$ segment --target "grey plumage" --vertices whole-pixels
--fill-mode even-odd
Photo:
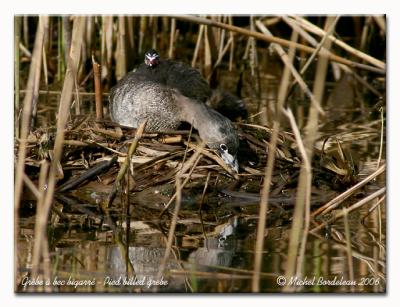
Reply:
[[[148,120],[146,127],[146,131],[163,131],[176,129],[181,122],[180,118],[176,116],[177,106],[173,97],[173,91],[148,80],[135,72],[131,72],[126,75],[116,86],[111,89],[110,94],[110,113],[113,121],[123,125],[136,128],[142,122],[146,119]]]

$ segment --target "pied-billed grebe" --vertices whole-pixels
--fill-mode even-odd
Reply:
[[[152,50],[145,53],[145,63],[139,66],[137,70],[129,73],[120,80],[110,91],[110,111],[112,120],[122,125],[133,127],[138,127],[140,123],[147,119],[146,131],[164,131],[176,129],[182,121],[191,124],[198,130],[200,137],[210,148],[218,151],[222,159],[234,170],[238,171],[237,153],[239,144],[238,136],[230,120],[216,111],[208,107],[205,103],[211,96],[212,92],[207,82],[202,77],[198,71],[182,63],[170,60],[161,60],[156,51]]]

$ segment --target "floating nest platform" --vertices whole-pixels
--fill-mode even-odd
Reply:
[[[260,193],[263,182],[271,134],[271,130],[262,126],[243,123],[236,123],[241,144],[238,155],[241,171],[237,174],[227,167],[217,153],[199,145],[200,141],[195,131],[182,130],[159,133],[147,132],[142,134],[124,176],[118,179],[118,175],[121,171],[121,166],[128,157],[128,150],[138,130],[120,126],[108,121],[96,121],[89,116],[75,116],[68,124],[65,133],[63,157],[59,166],[58,182],[54,201],[63,205],[62,209],[57,210],[57,205],[53,206],[53,212],[60,217],[59,222],[65,221],[94,226],[103,225],[105,215],[116,216],[134,211],[138,220],[156,221],[169,216],[176,202],[177,175],[181,179],[181,196],[182,208],[179,215],[182,221],[189,219],[199,219],[199,209],[203,211],[202,222],[211,223],[242,213],[256,219],[259,213]],[[297,182],[301,163],[293,134],[286,132],[280,132],[269,201],[271,214],[268,219],[276,221],[277,215],[287,221],[290,217],[289,211],[295,203]],[[354,177],[354,171],[348,162],[316,150],[313,165],[312,205],[317,206],[324,202],[351,183]],[[26,172],[31,181],[37,182],[42,161],[51,160],[56,127],[35,129],[30,135],[26,163]],[[180,172],[195,154],[199,155],[184,174]],[[29,199],[29,193],[24,193],[24,199]]]

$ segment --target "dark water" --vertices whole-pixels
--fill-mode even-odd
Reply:
[[[254,258],[255,231],[257,220],[255,215],[239,214],[228,218],[225,223],[218,224],[205,240],[199,219],[195,218],[179,221],[174,251],[168,259],[165,273],[159,278],[157,274],[165,252],[164,236],[161,230],[153,225],[154,220],[142,221],[130,221],[129,233],[123,218],[117,228],[124,242],[129,239],[128,249],[119,241],[112,230],[95,230],[85,225],[62,229],[49,229],[49,273],[52,279],[56,278],[78,282],[95,281],[95,286],[86,287],[80,284],[75,288],[71,286],[51,287],[51,291],[94,292],[102,291],[113,292],[142,292],[152,291],[173,292],[251,292],[251,274]],[[331,236],[321,234],[308,237],[304,262],[305,273],[302,280],[316,280],[312,286],[298,287],[301,292],[350,292],[350,287],[343,285],[329,286],[323,283],[345,280],[350,280],[345,242],[339,242],[344,236],[344,226],[340,221],[330,226]],[[361,224],[360,217],[367,212],[363,210],[349,216],[350,220],[354,275],[351,280],[357,281],[354,292],[382,292],[385,288],[385,226],[377,224],[374,214]],[[279,292],[283,289],[277,283],[277,276],[284,275],[289,241],[289,225],[271,226],[267,227],[267,234],[264,244],[263,273],[261,289],[266,292]],[[33,227],[33,217],[21,219],[18,257],[21,264],[20,279],[29,270],[34,242]],[[133,266],[137,283],[129,283],[129,278],[133,276],[126,271],[128,261]],[[24,287],[20,286],[20,291],[38,291],[38,287]],[[156,288],[153,281],[162,281],[167,282]],[[379,225],[382,231],[379,235]]]

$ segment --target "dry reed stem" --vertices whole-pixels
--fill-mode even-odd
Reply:
[[[64,60],[63,61],[64,58],[62,54],[63,52],[63,45],[62,47],[63,41],[62,36],[63,28],[62,23],[62,19],[60,16],[57,21],[57,68],[56,79],[59,83],[60,82],[63,68]]]
[[[14,134],[16,138],[19,138],[19,129],[18,112],[20,108],[20,50],[19,46],[21,38],[21,17],[17,16],[14,19],[14,87],[15,91],[14,95]]]
[[[37,197],[37,203],[35,221],[34,231],[35,239],[35,243],[33,247],[32,266],[32,277],[36,278],[39,270],[39,266],[40,260],[43,254],[42,251],[43,247],[42,245],[46,240],[43,240],[42,244],[36,242],[36,238],[40,237],[41,229],[46,228],[47,219],[47,215],[43,214],[44,207],[44,203],[46,192],[45,186],[49,167],[49,163],[45,160],[41,163],[39,179],[38,188],[39,197]]]
[[[212,52],[210,44],[211,43],[210,38],[210,34],[212,30],[212,29],[206,26],[205,25],[204,36],[204,74],[209,82],[212,74]]]
[[[386,164],[383,164],[377,170],[365,178],[361,181],[350,188],[333,199],[313,212],[312,212],[311,216],[314,217],[318,215],[325,214],[331,211],[339,206],[341,202],[342,202],[349,197],[356,191],[365,185],[384,172],[386,168]]]
[[[366,48],[367,40],[369,35],[368,35],[372,25],[372,18],[371,16],[367,16],[366,18],[365,16],[365,20],[361,35],[360,44],[359,50],[365,50]]]
[[[170,152],[158,157],[156,157],[150,160],[149,161],[137,166],[135,169],[137,172],[142,171],[151,167],[152,167],[158,163],[166,162],[182,154],[182,152]]]
[[[93,54],[92,57],[92,62],[93,72],[95,92],[95,98],[96,114],[96,118],[97,120],[101,120],[104,118],[103,111],[102,95],[101,80],[101,67],[97,62]]]
[[[62,16],[62,27],[63,31],[62,32],[63,34],[64,60],[66,64],[68,61],[68,57],[70,53],[71,41],[72,32],[71,31],[71,27],[70,20],[69,22],[70,16],[69,15],[65,16]]]
[[[316,99],[314,95],[308,87],[306,83],[291,62],[290,62],[286,53],[280,45],[276,44],[271,44],[271,46],[277,53],[285,64],[287,66],[291,69],[291,72],[293,76],[303,91],[309,98],[310,99],[313,106],[314,107],[322,114],[320,115],[324,115],[324,112],[320,106],[320,104]],[[258,20],[257,19],[256,24],[260,31],[264,33],[266,36],[271,35],[272,37],[272,33]]]
[[[229,70],[230,72],[233,70],[233,66],[234,50],[235,52],[234,45],[234,36],[232,31],[229,31],[229,36],[232,41],[230,50],[229,63]],[[232,24],[232,16],[228,16],[228,22],[231,26]]]
[[[300,71],[300,73],[302,76],[314,60],[317,55],[320,51],[329,35],[333,32],[338,21],[340,17],[338,16],[336,16],[333,22],[330,26],[329,28],[322,37],[322,38],[319,43],[318,43],[314,46],[315,48],[315,50],[311,55],[303,66]],[[327,52],[326,49],[325,52]]]
[[[121,204],[125,214],[125,220],[126,224],[125,233],[125,244],[122,245],[125,247],[124,253],[120,254],[123,255],[125,259],[125,263],[128,263],[127,269],[127,273],[131,276],[135,273],[134,268],[130,260],[129,256],[130,234],[131,225],[130,202],[130,189],[129,191],[130,183],[130,176],[129,172],[126,172],[124,176],[124,180],[123,195],[121,198]],[[122,234],[122,229],[120,229],[120,233]],[[128,266],[130,262],[131,266]]]
[[[286,131],[282,131],[280,134],[280,137],[278,141],[279,143],[277,144],[283,144],[288,140],[291,142],[295,142],[295,140],[293,137],[292,133],[290,133]],[[265,126],[255,124],[237,123],[239,126],[243,126],[255,128],[266,131],[267,132],[270,134],[272,134],[273,129],[269,128]]]
[[[217,59],[218,57],[218,48],[217,44],[216,39],[217,36],[215,34],[218,29],[217,29],[213,27],[207,27],[206,25],[206,29],[207,29],[205,33],[210,47],[211,59],[211,63]],[[212,17],[214,16],[211,16],[211,19],[217,19]]]
[[[269,17],[265,18],[265,19],[264,23],[267,27],[272,26],[280,22],[283,16],[277,16],[275,17]]]
[[[347,260],[348,272],[348,276],[349,280],[354,280],[354,269],[352,256],[351,237],[350,228],[348,219],[348,215],[345,209],[343,207],[343,215],[344,219],[343,221],[345,229],[346,247]],[[350,285],[350,291],[354,293],[354,285]]]
[[[384,132],[385,134],[384,125],[384,114],[383,107],[380,108],[381,122],[381,126],[380,141],[380,145],[378,158],[377,163],[377,169],[378,169],[381,162],[383,150],[384,140]]]
[[[32,54],[20,41],[19,46],[19,51],[21,51],[24,55],[26,57],[30,59],[32,56]]]
[[[136,22],[135,22],[137,18],[136,18],[132,16],[127,16],[127,25],[128,35],[127,33],[128,39],[128,50],[129,50],[133,53],[130,55],[134,55],[135,53],[135,46],[134,33],[135,33],[137,29],[136,26]]]
[[[29,42],[29,30],[28,19],[28,15],[26,15],[22,16],[23,20],[22,19],[23,25],[23,34],[22,38],[24,45],[28,46]]]
[[[115,242],[118,247],[121,256],[124,257],[125,263],[128,265],[126,266],[127,272],[129,277],[135,274],[134,266],[133,265],[129,257],[126,257],[126,255],[129,255],[129,245],[124,244],[122,239],[122,235],[120,231],[115,231],[114,229],[114,238]]]
[[[191,125],[189,133],[187,140],[187,141],[184,154],[182,161],[182,165],[181,168],[182,168],[186,160],[187,155],[189,147],[191,137],[193,130],[193,123],[191,123]]]
[[[145,35],[147,27],[147,16],[140,16],[139,25],[139,35],[138,50],[138,54],[142,54],[143,50],[143,42]]]
[[[252,78],[255,74],[255,66],[259,66],[257,64],[257,58],[255,42],[255,38],[253,37],[249,37],[248,41],[249,43],[249,64],[251,72],[251,74]],[[253,32],[255,32],[254,16],[250,16],[250,30]]]
[[[282,16],[283,20],[290,26],[294,29],[292,30],[297,30],[302,37],[304,39],[310,44],[314,47],[318,47],[318,43],[315,38],[311,36],[311,35],[298,25],[298,23],[294,20],[285,16]],[[379,97],[380,97],[384,96],[380,93],[372,86],[362,77],[346,65],[340,63],[338,64],[341,69],[347,73],[352,74],[356,79],[359,82],[369,90],[375,95]],[[306,66],[303,66],[303,67],[300,72],[300,74],[304,74]]]
[[[67,120],[69,116],[75,77],[78,67],[81,51],[81,44],[84,31],[84,25],[85,17],[77,17],[74,22],[70,52],[70,57],[63,87],[58,114],[57,131],[54,147],[54,154],[51,163],[48,179],[48,188],[44,200],[41,212],[38,218],[41,220],[41,226],[38,232],[35,236],[35,244],[40,247],[33,247],[39,249],[46,236],[46,224],[51,206],[52,205],[58,171],[58,167],[62,156],[64,136],[64,131]]]
[[[379,243],[381,243],[383,239],[383,235],[382,226],[383,222],[382,221],[382,212],[380,204],[385,201],[386,197],[386,194],[376,201],[375,207],[376,205],[378,208],[378,215],[377,220],[378,218],[378,224],[377,228],[378,228]],[[379,244],[379,257],[382,258],[384,257],[386,249],[386,246],[382,244]]]
[[[49,280],[51,279],[51,273],[52,275],[51,268],[52,268],[51,263],[50,255],[49,250],[48,241],[45,240],[43,243],[43,248],[42,252],[43,258],[43,273],[44,279]],[[45,292],[50,293],[52,292],[53,288],[51,285],[45,285],[44,290]]]
[[[201,211],[201,208],[204,202],[205,195],[207,190],[211,174],[211,172],[207,172],[207,176],[205,184],[203,190],[200,202],[199,211]]]
[[[48,73],[47,60],[46,49],[44,45],[43,47],[43,52],[42,54],[43,58],[42,62],[43,62],[44,81],[45,81],[45,88],[48,89]]]
[[[290,232],[290,237],[288,251],[288,258],[285,273],[286,278],[290,278],[295,275],[302,276],[302,264],[298,262],[305,255],[299,255],[299,251],[304,253],[306,241],[300,242],[301,230],[309,227],[309,213],[310,203],[311,183],[312,173],[303,160],[300,171],[292,225]],[[315,105],[311,104],[307,123],[305,129],[305,135],[304,140],[308,161],[312,161],[314,144],[317,136],[318,128],[318,118],[319,112]],[[327,53],[321,50],[317,66],[314,83],[313,93],[317,103],[321,102],[325,85],[328,63]],[[325,24],[325,28],[329,28],[334,21],[334,17],[327,17]],[[282,291],[288,292],[297,291],[287,284]],[[331,41],[327,40],[324,45],[325,50],[329,50],[331,45]],[[299,250],[299,242],[303,245],[303,249]],[[306,232],[306,237],[309,235]]]
[[[113,50],[112,49],[112,16],[102,16],[101,20],[102,20],[101,24],[102,28],[101,45],[101,68],[102,66],[101,74],[102,80],[109,78],[112,55]]]
[[[27,139],[30,129],[31,116],[33,104],[37,98],[38,94],[34,92],[35,87],[35,83],[39,83],[40,75],[42,54],[45,32],[48,26],[49,16],[40,16],[34,45],[32,60],[30,67],[27,88],[28,89],[24,99],[20,132],[18,156],[18,160],[15,169],[14,205],[14,233],[17,237],[19,230],[18,231],[19,219],[19,210],[22,191],[23,187],[23,183],[26,154],[27,144]],[[15,273],[15,277],[18,269],[17,257],[15,257],[15,263],[14,267]],[[17,238],[15,237],[14,243],[15,253],[18,249]]]
[[[168,58],[172,59],[174,56],[174,43],[176,38],[175,37],[176,24],[176,20],[175,18],[171,18],[171,23],[170,36],[169,47],[168,54]]]
[[[302,158],[305,164],[309,169],[311,172],[311,164],[307,156],[306,150],[303,143],[301,134],[298,126],[294,117],[293,113],[290,108],[285,109],[282,109],[282,111],[289,120],[297,145]]]
[[[164,272],[167,262],[170,256],[172,246],[174,238],[176,225],[177,224],[178,216],[181,204],[181,195],[184,185],[189,179],[191,174],[202,157],[201,150],[197,150],[191,157],[188,161],[187,160],[181,170],[177,173],[176,178],[176,202],[170,226],[167,240],[166,245],[165,253],[160,265],[156,280],[160,280],[161,277]],[[191,168],[189,175],[184,181],[182,185],[182,182],[181,182],[183,175]],[[204,149],[204,142],[199,147]]]
[[[385,201],[386,197],[386,195],[383,195],[375,204],[368,209],[368,213],[362,218],[363,223],[365,223],[366,218],[378,207],[379,207],[382,202]],[[380,236],[380,241],[382,241],[381,234],[381,224],[379,228],[380,230],[379,232]]]
[[[351,54],[356,56],[365,61],[381,69],[386,70],[386,64],[383,62],[369,55],[364,53],[336,38],[332,34],[327,37],[335,44],[345,50]],[[322,36],[326,34],[326,31],[316,26],[305,19],[299,16],[290,16],[297,21],[299,25],[300,25],[307,30],[317,35]]]
[[[158,18],[160,17],[154,16],[153,15],[152,22],[152,26],[151,43],[151,48],[156,49],[157,49],[157,42],[158,24]]]
[[[297,266],[296,275],[301,277],[302,262],[303,264],[305,253],[307,240],[310,222],[310,205],[311,183],[311,165],[310,161],[307,156],[299,131],[292,113],[289,108],[289,112],[285,113],[288,117],[290,122],[297,141],[304,165],[305,171],[308,177],[306,187],[306,192],[305,193],[306,197],[304,209],[304,223],[303,232],[301,240],[300,245],[297,261]],[[327,33],[320,42],[320,43],[315,46],[316,47],[315,51],[309,58],[302,68],[299,74],[303,74],[307,69],[317,54],[321,49],[327,39],[327,35],[331,33],[334,29],[339,17],[336,17],[329,27]],[[299,27],[293,27],[293,29],[299,29]],[[292,83],[291,88],[294,84],[296,83]],[[284,16],[284,20],[287,21],[286,19]]]
[[[116,62],[115,75],[117,80],[119,80],[124,76],[126,75],[127,71],[127,50],[126,43],[125,22],[125,16],[118,16],[118,32],[117,49]]]
[[[138,128],[135,135],[134,139],[129,147],[127,156],[125,160],[121,166],[116,178],[114,184],[110,193],[108,197],[108,201],[106,207],[107,210],[111,205],[114,199],[116,194],[120,189],[121,185],[121,181],[123,178],[128,169],[131,164],[132,155],[134,154],[138,146],[139,141],[142,136],[146,126],[147,120],[145,120]]]
[[[197,35],[197,39],[193,55],[193,60],[192,58],[191,66],[194,67],[196,66],[196,63],[201,44],[204,31],[205,26],[204,25],[200,25],[199,27],[199,31]]]
[[[279,89],[276,116],[273,125],[273,130],[269,147],[267,164],[265,168],[265,174],[261,194],[259,215],[259,219],[257,227],[257,233],[255,246],[254,269],[254,273],[252,279],[252,292],[260,292],[260,274],[262,267],[262,261],[264,242],[266,223],[268,208],[268,202],[275,160],[275,155],[279,134],[281,116],[281,112],[287,96],[289,83],[290,83],[290,66],[286,64]],[[295,50],[294,46],[289,49],[289,54],[288,59],[290,63],[292,63],[295,55]],[[291,37],[293,42],[297,41],[298,34],[294,31]]]
[[[299,255],[297,263],[297,270],[296,275],[300,275],[302,273],[298,270],[301,268],[304,258],[310,222],[310,205],[311,179],[306,189],[307,189],[304,214],[304,221],[303,236],[300,244]],[[307,174],[311,174],[311,164],[306,152],[305,146],[304,146],[300,132],[291,109],[286,110],[282,110],[284,114],[288,117],[290,123],[300,152],[301,154],[302,160],[306,169]]]
[[[212,70],[213,71],[219,66],[224,56],[233,42],[233,37],[230,37],[226,45],[224,46],[222,50],[219,54],[218,58],[215,63]]]
[[[87,50],[89,51],[94,49],[94,45],[92,49],[92,44],[93,38],[95,31],[95,26],[94,28],[95,22],[95,16],[87,16],[87,18],[85,30],[85,39]]]
[[[49,91],[45,90],[39,90],[38,92],[39,94],[56,95],[61,95],[62,91],[50,90]],[[87,96],[89,97],[97,95],[95,94],[97,93],[87,92],[79,92],[79,96]],[[102,96],[108,96],[109,94],[108,92],[104,92],[103,91]],[[29,91],[25,90],[21,90],[18,92],[22,93],[26,93]]]
[[[181,20],[222,28],[224,29],[250,37],[253,37],[259,40],[265,41],[271,43],[276,43],[285,47],[289,47],[293,46],[300,50],[309,53],[314,53],[314,48],[297,43],[294,43],[284,39],[272,36],[266,36],[261,33],[252,31],[235,26],[211,20],[210,19],[193,16],[183,15],[174,15],[171,17]],[[363,69],[381,74],[385,74],[386,70],[383,68],[379,68],[355,62],[336,55],[332,53],[333,54],[329,54],[329,59],[335,62],[341,63],[350,67]]]
[[[181,142],[183,138],[182,139],[182,135],[176,135],[178,136],[164,137],[160,140],[160,143],[165,144],[176,144]]]
[[[110,137],[119,140],[122,138],[123,134],[122,135],[122,130],[116,130],[118,131],[107,129],[98,128],[94,127],[90,127],[92,128],[88,128],[88,130],[92,131],[95,133],[99,133],[108,137]],[[78,128],[74,128],[76,129],[80,129],[79,126]]]
[[[204,238],[205,245],[204,243],[204,245],[208,252],[208,240],[204,225],[202,213],[202,207],[204,202],[205,196],[208,186],[211,175],[211,172],[207,172],[207,176],[205,184],[203,190],[200,202],[199,209],[199,216],[201,223],[202,231]]]
[[[37,73],[38,78],[34,83],[33,91],[34,93],[34,97],[32,103],[32,112],[31,125],[33,124],[36,118],[37,112],[38,94],[41,76],[39,70]],[[42,59],[42,61],[45,60],[44,55],[46,39],[48,34],[48,31],[49,19],[48,19],[46,24],[45,24],[43,40],[42,45],[42,49],[43,49],[41,53]],[[37,68],[40,69],[41,67]]]
[[[37,198],[41,197],[40,196],[40,193],[38,189],[29,177],[25,174],[24,173],[23,181],[27,188],[29,188],[33,195]]]
[[[344,210],[337,213],[331,218],[327,221],[322,222],[319,226],[317,226],[311,230],[309,231],[311,232],[315,232],[338,219],[338,218],[343,217],[344,214],[347,214],[357,209],[366,204],[372,200],[382,195],[386,192],[386,187],[384,187],[369,195],[348,208],[344,208]]]
[[[224,29],[219,29],[220,31],[219,41],[218,54],[218,58],[219,58],[223,57],[221,56],[224,45],[226,30]]]
[[[380,28],[382,32],[386,33],[386,22],[384,16],[373,15],[372,17],[377,24],[379,28]]]

